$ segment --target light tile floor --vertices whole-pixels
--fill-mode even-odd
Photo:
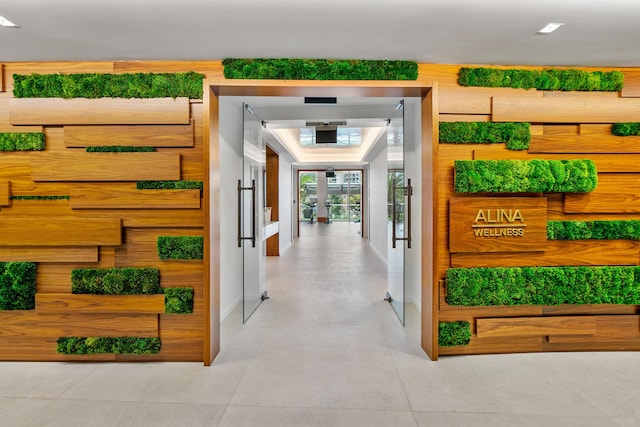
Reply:
[[[428,360],[419,345],[419,312],[409,308],[407,326],[402,328],[388,303],[382,301],[386,290],[384,270],[370,248],[357,235],[359,224],[303,224],[302,237],[281,257],[268,259],[268,290],[271,298],[261,305],[246,325],[238,309],[222,323],[222,351],[211,368],[198,363],[83,364],[79,363],[0,363],[0,426],[348,426],[640,426],[640,353],[564,353],[445,357],[434,363]]]

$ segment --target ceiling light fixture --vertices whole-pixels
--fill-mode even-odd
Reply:
[[[0,26],[7,27],[16,27],[18,26],[6,18],[2,16],[0,16]]]
[[[553,32],[565,24],[562,23],[550,23],[538,31],[538,34],[548,34]]]

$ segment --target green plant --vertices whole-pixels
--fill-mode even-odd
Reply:
[[[619,91],[623,89],[624,75],[618,71],[603,72],[599,71],[590,72],[577,69],[548,69],[540,70],[508,69],[477,67],[463,67],[459,69],[458,82],[460,86],[502,87],[545,90],[576,91]]]
[[[453,268],[448,269],[446,275],[446,300],[448,304],[459,306],[501,306],[524,305],[597,304],[640,304],[640,266],[590,266],[572,267],[537,267]]]
[[[86,148],[86,152],[154,152],[157,150],[153,147],[147,146],[88,146]]]
[[[137,189],[203,189],[203,181],[185,180],[169,181],[171,180],[163,181],[152,181],[149,180],[145,181],[137,181],[136,185]]]
[[[194,292],[193,288],[164,288],[165,302],[165,314],[184,314],[193,312],[193,304]]]
[[[77,294],[92,294],[105,295],[114,294],[118,295],[141,294],[158,294],[163,292],[160,286],[160,274],[158,268],[128,268],[111,268],[105,269],[97,268],[75,269],[71,272],[72,293]]]
[[[505,143],[507,148],[511,150],[528,150],[530,139],[530,123],[509,123],[487,122],[441,122],[439,125],[439,142],[456,144],[461,143]]]
[[[72,74],[49,74],[13,75],[14,85],[13,95],[17,98],[39,98],[48,97],[71,98],[99,98],[103,97],[122,98],[136,98],[187,97],[193,99],[202,99],[203,75],[193,72],[185,73],[140,73],[106,74],[96,73]]]
[[[414,61],[376,60],[310,59],[297,59],[285,58],[267,59],[263,58],[249,59],[228,58],[223,61],[225,79],[275,79],[298,80],[416,80],[418,76],[418,64]]]
[[[443,347],[448,347],[464,345],[468,345],[471,338],[471,332],[470,323],[466,321],[458,321],[454,322],[439,322],[438,344]]]
[[[620,136],[640,136],[640,122],[628,122],[626,123],[616,123],[612,125],[611,132],[613,135]]]
[[[0,132],[0,151],[40,151],[45,150],[45,135],[41,132]]]
[[[586,240],[590,239],[599,240],[640,240],[640,220],[602,220],[584,221],[571,220],[567,221],[548,221],[547,226],[547,234],[549,240]]]
[[[203,236],[159,236],[157,240],[157,247],[159,258],[162,260],[182,260],[203,259]]]
[[[0,262],[0,310],[30,310],[35,308],[36,278],[36,264],[29,262]]]
[[[9,197],[12,200],[67,200],[71,199],[69,195],[13,195]]]
[[[455,192],[462,193],[494,192],[501,193],[540,192],[583,193],[593,191],[597,185],[597,170],[593,161],[585,159],[579,160],[455,160]]]
[[[146,338],[134,337],[60,337],[57,341],[57,353],[66,354],[100,354],[104,353],[127,354],[155,354],[159,353],[161,346],[160,339],[155,337]]]

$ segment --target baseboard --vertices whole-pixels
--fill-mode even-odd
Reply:
[[[228,307],[223,310],[221,310],[220,319],[221,322],[225,320],[241,302],[242,298],[239,295]]]

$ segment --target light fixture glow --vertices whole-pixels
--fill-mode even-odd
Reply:
[[[565,24],[562,23],[550,23],[538,31],[538,34],[548,34],[553,32]]]
[[[4,17],[2,16],[0,16],[0,26],[7,27],[17,27],[17,25],[12,22]]]

